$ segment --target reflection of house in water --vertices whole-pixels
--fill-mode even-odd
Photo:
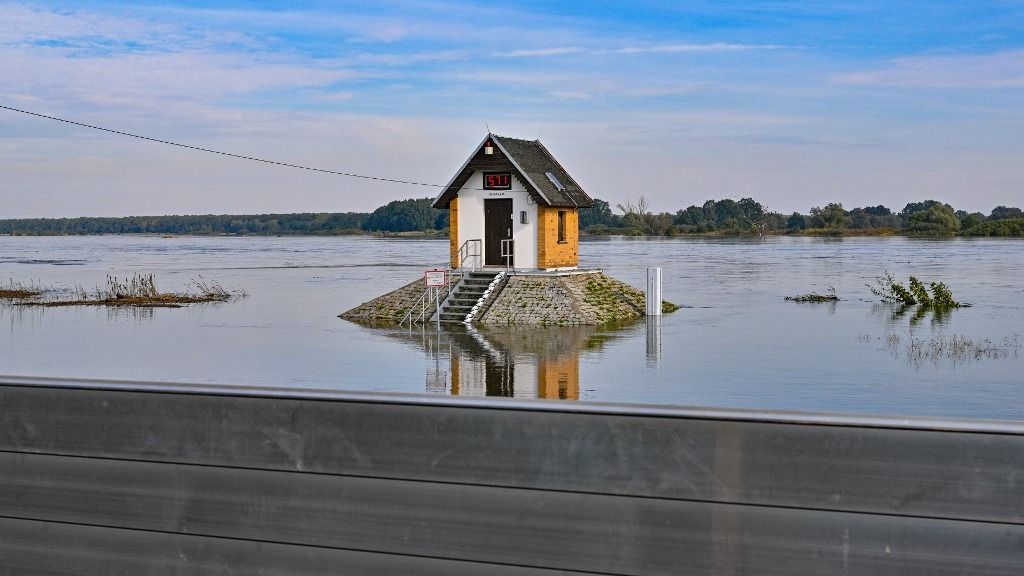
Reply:
[[[407,338],[420,340],[429,357],[426,386],[428,392],[466,396],[500,396],[524,398],[579,399],[579,360],[581,352],[597,349],[607,340],[614,337],[609,328],[583,327],[559,327],[543,329],[497,331],[454,328],[442,331],[427,330],[404,334]]]

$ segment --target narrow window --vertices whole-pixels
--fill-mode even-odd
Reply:
[[[562,210],[557,212],[558,216],[558,243],[566,243],[566,211]]]

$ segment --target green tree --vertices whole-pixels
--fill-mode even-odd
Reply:
[[[933,206],[943,204],[935,200],[926,200],[921,202],[914,202],[906,204],[903,210],[899,214],[903,226],[909,226],[910,218],[912,214],[920,212],[925,212]]]
[[[621,224],[620,218],[613,213],[608,202],[597,198],[593,198],[593,207],[580,209],[580,226],[583,228],[596,225],[601,225],[611,227],[615,227]]]
[[[622,217],[622,221],[625,227],[628,228],[631,234],[640,235],[653,233],[652,227],[650,222],[652,215],[648,207],[646,197],[640,196],[637,201],[628,200],[623,204],[617,204],[618,209],[623,213]]]
[[[987,217],[983,214],[978,212],[972,213],[967,213],[964,211],[957,211],[957,216],[961,223],[961,229],[966,231],[985,222]]]
[[[704,210],[700,207],[692,205],[684,210],[678,210],[673,219],[673,224],[684,226],[698,226],[704,223],[705,219]]]
[[[849,217],[841,203],[829,203],[823,208],[817,207],[811,208],[812,223],[817,227],[836,229],[841,229],[847,227],[849,223]]]
[[[931,205],[927,210],[912,212],[909,217],[908,226],[908,232],[914,235],[931,236],[950,236],[958,234],[961,228],[960,222],[951,206],[937,203]]]
[[[378,208],[369,216],[363,224],[363,229],[370,231],[401,232],[435,230],[438,223],[439,210],[432,208],[432,199],[428,198],[417,199],[396,200]]]
[[[996,220],[1013,219],[1024,218],[1024,214],[1020,208],[1003,206],[998,206],[993,209],[989,217],[990,220]]]
[[[964,230],[964,235],[971,236],[1010,236],[1019,237],[1024,236],[1024,218],[1018,219],[1008,219],[989,221]]]

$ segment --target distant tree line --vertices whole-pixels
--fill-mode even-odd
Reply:
[[[660,235],[697,234],[803,234],[826,235],[861,234],[902,234],[916,236],[1021,236],[1024,229],[1024,214],[1020,208],[999,206],[986,215],[979,212],[969,213],[935,200],[909,203],[898,213],[882,205],[861,207],[846,210],[841,203],[829,203],[822,207],[812,207],[808,214],[795,212],[787,216],[767,209],[764,205],[750,198],[711,200],[674,212],[654,213],[648,209],[646,199],[640,196],[639,200],[617,205],[618,215],[605,200],[595,199],[594,207],[581,211],[580,224],[590,234]]]
[[[390,202],[371,213],[354,212],[239,215],[193,215],[12,219],[0,220],[0,235],[59,235],[126,234],[266,235],[334,235],[373,232],[391,233],[448,229],[448,211],[432,209],[430,198]]]
[[[352,233],[359,232],[368,214],[362,213],[301,213],[297,214],[224,215],[186,215],[154,216],[18,219],[0,220],[0,234],[29,235],[139,234],[192,234],[215,235],[223,234],[282,235],[302,234],[307,235]]]
[[[653,213],[644,197],[612,207],[607,201],[595,198],[593,207],[581,210],[580,226],[588,234],[662,235],[695,234],[802,234],[825,235],[862,234],[903,234],[921,236],[1024,236],[1024,214],[1019,207],[998,206],[988,214],[966,212],[934,200],[909,203],[898,213],[882,205],[845,209],[840,202],[811,208],[808,214],[794,213],[786,215],[771,211],[752,198],[711,200],[676,211]],[[139,216],[112,218],[97,217],[0,220],[0,235],[145,234],[324,235],[371,233],[445,233],[448,228],[449,211],[433,209],[431,198],[392,201],[371,212],[227,215]]]

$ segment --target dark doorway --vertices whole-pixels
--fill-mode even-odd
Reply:
[[[501,240],[512,238],[512,222],[513,204],[512,199],[484,199],[485,221],[484,247],[485,257],[485,265],[494,266],[506,266],[506,261],[501,255]],[[510,258],[508,262],[509,267],[514,265],[514,260]]]
[[[485,355],[485,390],[486,396],[499,396],[510,397],[514,396],[514,366],[509,355],[505,355],[500,359],[495,359],[488,355]]]

